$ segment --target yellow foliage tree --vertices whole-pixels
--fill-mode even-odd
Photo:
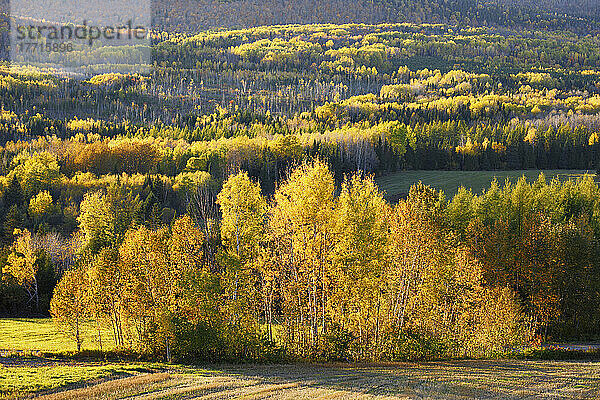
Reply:
[[[88,281],[84,270],[80,269],[75,269],[66,272],[57,286],[54,291],[50,306],[50,311],[54,321],[59,328],[63,331],[65,335],[75,340],[77,347],[77,351],[81,351],[83,341],[82,330],[82,323],[91,316],[89,310]]]
[[[29,207],[29,214],[35,218],[39,218],[50,212],[52,207],[53,201],[52,197],[48,191],[43,191],[39,193],[34,197],[30,200]]]
[[[288,180],[279,187],[274,196],[275,202],[270,214],[270,233],[277,248],[279,263],[284,305],[289,316],[287,335],[301,338],[296,343],[299,353],[305,352],[317,343],[320,334],[325,330],[326,320],[327,289],[329,280],[334,233],[333,219],[334,215],[334,178],[326,165],[318,160],[310,164],[305,163],[292,172]]]
[[[31,233],[27,230],[15,229],[14,234],[17,238],[13,244],[11,252],[8,257],[6,265],[6,272],[13,276],[16,280],[18,284],[23,286],[29,295],[29,299],[28,303],[35,302],[35,309],[38,310],[38,284],[36,275],[38,269],[36,252],[33,247]]]

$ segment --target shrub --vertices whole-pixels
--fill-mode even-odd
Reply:
[[[312,349],[310,358],[319,361],[350,361],[353,359],[352,352],[352,347],[356,340],[354,335],[336,323],[324,334],[320,338],[319,340]]]
[[[173,355],[176,360],[189,362],[194,361],[208,361],[212,362],[221,361],[237,362],[256,361],[274,361],[281,360],[284,355],[283,350],[267,338],[252,332],[246,332],[234,326],[225,327],[205,322],[191,323],[180,318],[175,323],[175,335],[173,349]]]
[[[405,361],[409,360],[413,361],[430,360],[442,358],[448,355],[449,348],[449,344],[431,335],[413,332],[408,330],[393,329],[384,336],[384,341],[382,345],[382,351],[380,358],[391,361]]]

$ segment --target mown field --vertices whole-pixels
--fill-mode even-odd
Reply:
[[[445,192],[447,199],[455,195],[461,186],[471,190],[475,193],[480,193],[485,189],[489,188],[491,183],[495,178],[501,186],[507,178],[513,183],[517,181],[520,177],[524,176],[530,181],[535,181],[539,176],[540,172],[544,172],[547,182],[556,177],[562,180],[575,179],[582,176],[587,173],[595,174],[595,171],[572,170],[517,170],[513,171],[404,171],[384,176],[377,179],[378,186],[391,198],[408,192],[411,186],[420,181],[428,185]]]
[[[459,361],[395,364],[375,366],[336,365],[225,365],[195,368],[177,365],[147,366],[141,365],[112,365],[96,366],[74,365],[66,366],[59,363],[51,367],[35,360],[26,360],[19,363],[7,364],[6,359],[0,359],[4,365],[0,370],[0,389],[5,397],[25,397],[33,393],[43,394],[42,399],[54,400],[86,398],[91,399],[181,399],[185,398],[216,399],[410,399],[418,398],[451,399],[596,398],[600,395],[600,363],[521,361]]]
[[[450,399],[519,399],[528,397],[541,398],[600,398],[600,362],[501,360],[454,361],[372,365],[335,364],[327,365],[292,364],[282,365],[205,365],[194,367],[185,365],[91,361],[63,358],[20,356],[5,351],[0,356],[0,398],[22,398],[40,395],[44,399],[178,399],[189,398],[212,399],[390,399],[417,398]],[[49,319],[1,319],[0,324],[0,349],[58,352],[74,350],[74,344],[59,333]],[[88,326],[85,333],[88,337],[87,349],[96,349],[98,344],[91,339],[92,327]]]

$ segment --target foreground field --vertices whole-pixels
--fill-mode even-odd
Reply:
[[[90,384],[108,379],[130,376],[148,371],[146,368],[136,365],[107,365],[100,363],[90,363],[68,362],[37,358],[0,358],[0,397],[21,397],[35,392],[64,389],[84,382]]]
[[[466,361],[419,363],[406,363],[382,366],[245,365],[212,367],[204,369],[179,366],[164,366],[149,373],[140,368],[113,366],[54,365],[37,366],[31,361],[16,362],[0,359],[5,366],[0,369],[1,387],[5,396],[23,397],[30,393],[65,385],[72,390],[45,392],[41,398],[54,400],[83,398],[102,399],[161,399],[190,398],[213,399],[239,398],[250,399],[388,399],[417,398],[450,399],[519,399],[529,397],[552,398],[598,398],[600,394],[600,363],[521,361]],[[71,377],[79,376],[81,381],[94,380],[88,385],[74,385],[74,379],[62,380],[60,384],[42,386],[39,382],[48,382],[45,378],[52,375],[53,369],[57,371],[54,375],[64,376],[66,370],[71,369]],[[10,390],[11,382],[22,382]],[[32,380],[37,382],[36,386],[24,383]],[[17,379],[20,372],[25,379]],[[39,374],[45,379],[35,378]],[[112,369],[113,375],[107,375]]]
[[[587,173],[595,173],[591,171],[575,170],[518,170],[514,171],[404,171],[378,178],[377,182],[380,187],[390,198],[408,192],[411,186],[420,181],[428,185],[445,192],[447,198],[452,197],[458,190],[462,186],[473,191],[473,193],[481,193],[483,189],[489,188],[491,182],[496,178],[501,185],[507,178],[513,183],[517,181],[521,176],[525,176],[529,181],[536,181],[541,171],[545,174],[547,181],[557,177],[562,180],[575,179],[582,176]]]
[[[139,363],[121,364],[32,357],[4,357],[0,355],[0,398],[22,398],[36,394],[52,400],[85,398],[100,399],[163,399],[196,398],[213,399],[236,398],[252,399],[279,398],[287,399],[426,398],[454,399],[487,398],[517,399],[530,396],[548,398],[600,398],[600,362],[562,362],[503,360],[487,361],[459,361],[391,364],[382,366],[332,365],[226,365],[198,368],[186,366]],[[50,319],[0,319],[0,350],[6,350],[5,355],[18,350],[26,352],[58,352],[74,350],[74,343],[58,332]],[[93,327],[86,326],[87,349],[97,349],[97,343],[93,337]],[[110,337],[105,333],[107,344]]]

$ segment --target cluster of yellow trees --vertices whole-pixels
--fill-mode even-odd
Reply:
[[[442,222],[444,200],[438,192],[420,184],[412,188],[409,197],[394,207],[387,203],[371,178],[356,175],[345,180],[337,196],[334,178],[326,164],[317,161],[300,165],[278,187],[270,202],[262,196],[260,186],[243,172],[229,176],[216,200],[221,212],[220,221],[210,221],[201,229],[188,214],[157,230],[141,226],[130,228],[119,243],[85,251],[85,237],[80,266],[66,273],[55,290],[51,306],[52,317],[81,345],[81,321],[92,319],[98,323],[100,339],[103,325],[112,327],[113,339],[118,346],[171,357],[226,358],[258,358],[276,355],[279,348],[291,355],[311,359],[352,359],[371,360],[488,355],[501,352],[530,339],[531,330],[514,293],[507,287],[484,284],[482,265]],[[220,229],[221,246],[213,253],[211,229]]]

